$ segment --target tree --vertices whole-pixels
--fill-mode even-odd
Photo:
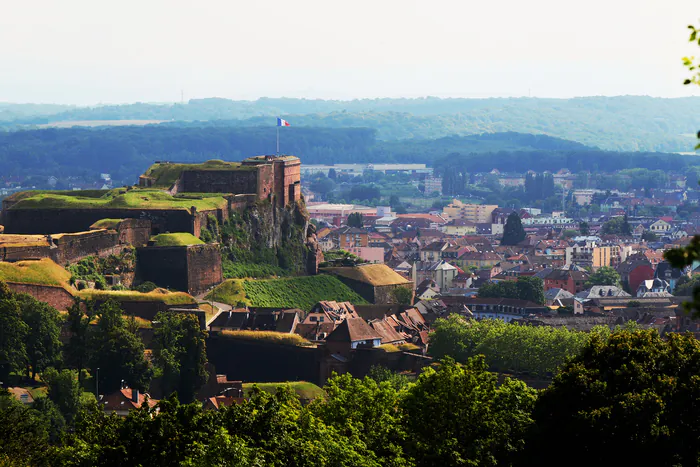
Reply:
[[[407,287],[396,287],[393,291],[394,299],[397,304],[404,305],[412,305],[414,293],[412,289]]]
[[[11,467],[16,466],[43,465],[41,461],[48,449],[48,431],[45,421],[40,417],[39,412],[29,408],[17,400],[5,389],[0,387],[0,421],[2,428],[0,428],[0,465]]]
[[[544,289],[544,283],[542,279],[535,277],[521,276],[516,280],[517,298],[533,302],[543,306],[545,302]]]
[[[337,178],[336,170],[334,168],[330,168],[328,173],[328,177],[329,179],[334,180]]]
[[[579,230],[580,234],[584,236],[588,236],[590,233],[590,228],[588,222],[583,221],[579,223]]]
[[[8,364],[9,368],[17,372],[23,372],[26,368],[27,355],[26,348],[26,337],[29,331],[28,326],[22,321],[19,304],[16,299],[11,295],[2,292],[4,296],[8,296],[8,298],[0,298],[0,362]]]
[[[27,326],[28,331],[25,340],[27,356],[27,374],[34,378],[38,372],[42,372],[46,368],[57,365],[61,359],[61,353],[60,328],[62,319],[58,311],[46,303],[40,302],[27,294],[18,294],[17,298],[20,308],[22,319]]]
[[[348,215],[347,224],[350,227],[362,228],[363,226],[363,217],[362,213],[356,212],[354,212]]]
[[[513,212],[508,217],[504,229],[504,233],[501,242],[502,245],[515,245],[525,240],[526,234],[522,226],[521,220],[518,214]]]
[[[68,317],[69,329],[71,333],[68,343],[65,348],[65,353],[66,361],[70,367],[77,370],[80,379],[82,379],[82,370],[87,367],[89,356],[91,329],[91,323],[96,313],[96,305],[94,301],[85,301],[77,299],[68,310]]]
[[[647,242],[655,242],[659,240],[659,237],[653,232],[649,231],[645,231],[642,235],[641,239]]]
[[[437,369],[429,368],[422,373],[415,385],[410,388],[402,404],[410,441],[407,447],[415,459],[418,466],[457,465],[470,465],[489,466],[510,465],[524,446],[525,436],[532,423],[530,413],[536,398],[535,390],[528,388],[523,382],[506,378],[502,385],[497,385],[497,377],[488,371],[483,357],[475,357],[461,366],[450,359],[443,360]]]
[[[619,287],[621,278],[619,274],[614,268],[607,266],[601,267],[595,272],[590,275],[588,280],[585,285],[590,288],[590,287],[598,285],[605,286],[615,286]]]
[[[205,366],[207,362],[205,336],[195,315],[187,313],[161,312],[154,317],[158,324],[154,334],[154,359],[157,372],[157,376],[162,376],[163,388],[166,394],[177,391],[179,398],[186,402],[193,401],[197,390],[205,384],[207,379],[207,373]]]
[[[631,228],[626,215],[622,217],[615,217],[602,225],[602,233],[606,234],[628,236],[630,236],[632,232]]]
[[[700,62],[695,62],[695,57],[684,57],[683,60],[684,65],[693,73],[690,78],[689,78],[684,81],[684,85],[695,84],[700,86]],[[700,46],[700,29],[690,24],[688,27],[690,31],[689,42],[696,43]],[[694,149],[700,149],[700,143],[698,143]],[[700,140],[700,130],[697,135]]]
[[[42,375],[42,379],[47,385],[47,396],[57,407],[69,425],[72,425],[75,418],[81,405],[82,389],[78,380],[78,376],[77,371],[65,369],[60,372],[53,368],[48,368]]]
[[[561,459],[571,457],[572,442],[575,438],[576,457],[572,465],[695,465],[700,455],[700,429],[695,421],[700,417],[700,406],[693,403],[700,395],[697,376],[700,371],[700,343],[693,336],[670,333],[663,339],[653,330],[635,332],[617,331],[606,338],[594,335],[581,354],[565,365],[537,401],[533,416],[535,424],[524,458],[532,465],[561,465]]]
[[[152,376],[152,370],[144,356],[144,345],[138,336],[127,329],[120,305],[115,300],[108,300],[99,306],[96,313],[99,318],[94,330],[89,333],[90,357],[90,366],[94,375],[99,367],[99,386],[106,393],[118,390],[123,379],[129,386],[141,390],[146,390]]]
[[[325,198],[328,194],[328,193],[332,192],[335,187],[334,181],[328,178],[322,178],[315,181],[311,183],[310,188],[313,192],[317,193]]]

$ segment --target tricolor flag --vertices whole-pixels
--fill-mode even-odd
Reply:
[[[285,120],[280,118],[277,118],[277,126],[280,127],[287,127],[291,125]]]

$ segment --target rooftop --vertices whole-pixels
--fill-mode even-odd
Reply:
[[[337,267],[325,268],[324,271],[332,274],[375,286],[400,285],[412,283],[397,273],[387,266],[383,264],[368,264],[354,267]]]

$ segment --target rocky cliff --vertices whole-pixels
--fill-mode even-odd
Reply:
[[[213,240],[221,241],[224,259],[236,263],[264,264],[278,267],[292,274],[317,274],[319,263],[324,260],[317,241],[315,227],[310,222],[303,200],[291,203],[282,209],[265,200],[250,205],[241,212],[231,214],[229,219],[223,225],[219,225],[214,218],[208,218],[207,229]]]

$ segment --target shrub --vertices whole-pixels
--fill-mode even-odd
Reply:
[[[147,293],[151,292],[157,288],[159,287],[154,283],[150,281],[146,281],[133,288],[135,291],[143,293]]]

